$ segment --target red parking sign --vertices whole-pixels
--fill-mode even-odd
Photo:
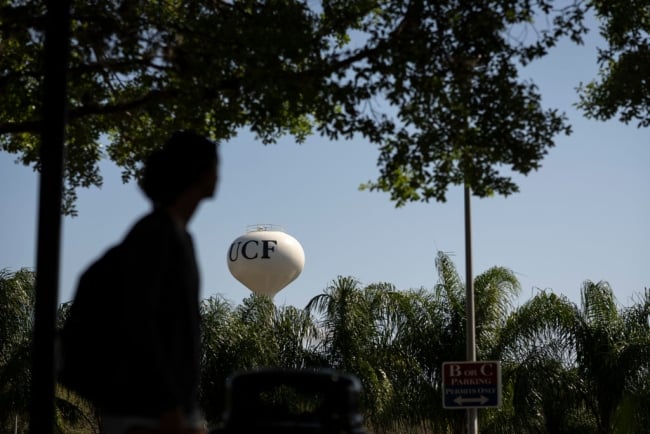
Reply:
[[[474,408],[486,408],[499,407],[501,403],[501,366],[499,361],[484,361],[472,362],[461,361],[457,362],[444,362],[442,366],[443,372],[443,407],[451,409]]]

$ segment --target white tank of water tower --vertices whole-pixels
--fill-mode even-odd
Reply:
[[[228,250],[227,261],[229,270],[236,279],[254,293],[272,297],[298,277],[304,268],[305,258],[304,251],[300,243],[280,226],[268,224],[258,224],[247,227],[246,233],[235,239]]]

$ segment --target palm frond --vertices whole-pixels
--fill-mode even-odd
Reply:
[[[581,300],[583,313],[586,320],[590,323],[597,327],[608,327],[618,322],[618,311],[614,295],[609,283],[602,281],[595,283],[587,279],[583,284],[581,290]]]

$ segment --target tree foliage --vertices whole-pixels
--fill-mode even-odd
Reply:
[[[645,0],[592,0],[591,2],[601,23],[600,32],[609,46],[599,49],[598,62],[600,67],[597,79],[580,87],[580,101],[578,106],[590,117],[600,120],[606,120],[618,116],[623,123],[637,122],[639,127],[650,127],[650,52],[650,6]]]
[[[201,344],[202,348],[200,402],[208,420],[219,420],[225,407],[225,386],[227,377],[235,372],[256,367],[270,366],[292,368],[327,365],[315,351],[313,341],[316,337],[316,327],[307,312],[290,306],[276,307],[269,297],[253,295],[243,301],[242,305],[235,307],[222,298],[212,297],[203,301],[201,305]]]
[[[200,403],[209,421],[215,423],[223,417],[226,377],[237,371],[258,367],[324,367],[344,370],[359,377],[363,384],[362,409],[367,428],[373,433],[462,433],[464,413],[442,409],[442,362],[465,359],[465,288],[450,257],[441,253],[436,257],[437,283],[431,288],[400,290],[390,283],[374,283],[364,286],[353,277],[337,277],[303,309],[275,305],[269,297],[252,295],[237,306],[217,296],[201,302],[201,341],[202,345]],[[647,433],[650,398],[650,290],[646,289],[630,307],[619,308],[607,282],[584,282],[580,306],[563,297],[544,290],[516,309],[512,304],[520,289],[512,272],[502,267],[492,267],[475,278],[478,360],[501,360],[503,369],[503,407],[479,412],[482,433]],[[3,270],[0,274],[0,331],[4,337],[0,344],[0,432],[5,432],[17,422],[21,433],[26,426],[29,397],[31,316],[33,307],[33,273],[25,269],[14,273]],[[57,391],[57,430],[62,433],[97,432],[93,409],[60,387]],[[66,315],[68,304],[59,308],[60,319]]]
[[[33,285],[34,281],[34,273],[27,269],[22,269],[15,272],[1,268],[0,273],[0,426],[5,427],[11,426],[24,427],[28,419],[29,398],[30,394],[29,387],[31,369],[31,337],[34,301]]]
[[[500,356],[506,365],[506,379],[513,387],[513,402],[517,412],[516,425],[525,427],[531,432],[587,432],[610,433],[643,431],[647,412],[641,409],[649,401],[648,389],[650,354],[650,302],[648,291],[630,308],[621,308],[617,305],[612,289],[606,282],[585,281],[581,290],[581,303],[580,308],[563,297],[545,292],[540,293],[510,316],[501,336]]]
[[[29,428],[30,389],[32,361],[32,341],[34,310],[34,294],[35,274],[32,270],[24,268],[13,272],[7,269],[0,269],[0,433],[27,433]],[[55,399],[55,416],[56,432],[66,433],[77,432],[76,430],[91,430],[82,432],[98,432],[98,425],[92,408],[75,395],[61,388],[57,388]],[[63,305],[59,311],[59,315],[65,315],[67,307]]]
[[[97,162],[106,156],[122,168],[124,181],[137,176],[140,162],[152,149],[160,145],[170,130],[189,127],[220,141],[228,140],[244,127],[253,131],[263,143],[270,143],[289,133],[300,141],[315,132],[331,139],[362,137],[379,146],[379,177],[364,187],[386,191],[399,206],[409,201],[444,200],[448,185],[467,183],[479,197],[494,193],[506,195],[518,191],[510,172],[525,174],[538,169],[556,134],[570,132],[563,114],[542,107],[536,86],[519,78],[517,66],[544,56],[561,36],[580,40],[585,3],[578,0],[556,9],[550,0],[458,0],[443,2],[424,0],[325,0],[319,3],[302,0],[166,1],[140,0],[72,1],[72,29],[65,175],[69,211],[76,188],[102,184]],[[17,154],[21,162],[39,167],[39,128],[43,75],[44,4],[35,0],[2,0],[0,8],[0,149]],[[551,23],[543,28],[534,27],[536,22]]]

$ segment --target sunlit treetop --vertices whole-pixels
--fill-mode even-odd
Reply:
[[[72,1],[72,34],[69,73],[69,109],[66,150],[67,212],[73,211],[75,188],[102,184],[97,163],[107,157],[122,168],[125,182],[138,174],[141,160],[173,130],[189,127],[218,141],[227,141],[243,128],[252,130],[265,145],[289,133],[300,142],[313,133],[333,140],[363,138],[379,146],[378,178],[365,184],[366,188],[388,192],[397,206],[412,201],[444,200],[449,185],[466,184],[479,196],[517,192],[511,173],[526,174],[539,168],[556,135],[571,131],[563,114],[551,108],[543,108],[537,86],[518,77],[518,66],[542,57],[563,36],[580,42],[586,3],[533,0],[457,0],[444,2],[419,0],[249,1],[152,1],[148,0]],[[41,1],[3,0],[0,6],[0,149],[17,155],[21,162],[38,167],[39,129],[43,75],[42,59],[45,11]]]
[[[624,123],[636,123],[638,127],[650,127],[650,4],[643,0],[630,1],[617,0],[605,1],[592,1],[596,14],[600,19],[600,32],[607,43],[607,47],[599,49],[598,61],[599,67],[598,78],[580,86],[580,101],[578,105],[587,116],[599,120],[607,120],[616,117]]]

